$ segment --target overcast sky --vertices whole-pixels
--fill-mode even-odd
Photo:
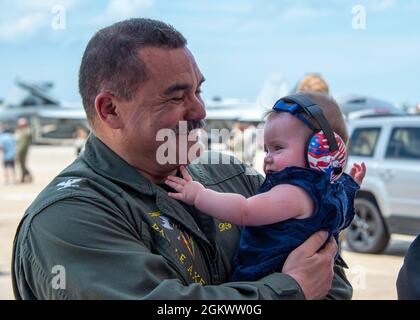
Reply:
[[[159,19],[172,24],[185,35],[200,67],[207,80],[203,88],[203,94],[206,99],[216,96],[242,98],[253,100],[257,97],[265,80],[275,75],[284,78],[291,88],[306,72],[318,72],[328,81],[333,95],[364,94],[398,103],[408,102],[412,104],[420,102],[420,1],[410,0],[252,0],[114,0],[95,1],[74,0],[0,0],[0,98],[6,97],[10,91],[16,77],[28,80],[49,80],[55,83],[54,93],[58,98],[68,101],[80,101],[77,88],[77,77],[80,60],[87,42],[97,30],[114,22],[132,17],[146,17]],[[366,13],[366,25],[358,24],[359,29],[354,28],[355,19],[360,17],[359,12],[351,13],[355,5],[362,5]],[[58,20],[59,12],[65,12],[65,20]]]

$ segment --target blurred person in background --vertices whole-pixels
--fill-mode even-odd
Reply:
[[[7,184],[16,182],[15,168],[16,146],[16,141],[14,133],[12,129],[3,129],[2,125],[0,128],[0,148],[3,152],[3,161],[4,167],[5,183]]]
[[[244,151],[244,144],[243,146],[244,138],[244,133],[242,124],[240,122],[236,121],[233,125],[231,131],[230,139],[228,141],[228,146],[227,146],[234,156],[238,159],[242,161],[243,161]]]
[[[20,183],[28,182],[32,182],[33,179],[31,174],[27,167],[27,157],[28,153],[32,140],[32,134],[31,129],[28,124],[27,119],[23,118],[19,118],[17,122],[18,127],[16,130],[17,152],[17,159],[19,166],[21,175],[20,179]]]
[[[256,126],[252,124],[248,124],[245,128],[243,132],[243,159],[248,165],[253,166],[254,166],[254,162],[256,154],[257,148],[257,130]]]
[[[76,128],[74,135],[75,139],[74,141],[74,145],[76,149],[76,156],[78,156],[82,151],[83,153],[84,148],[88,135],[88,130],[87,130],[83,127],[80,126]]]
[[[299,82],[297,86],[296,91],[309,91],[322,93],[328,95],[329,93],[329,88],[327,83],[320,75],[314,74],[308,74]]]

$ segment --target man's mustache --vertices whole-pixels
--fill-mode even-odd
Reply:
[[[187,121],[187,131],[186,133],[189,134],[192,130],[196,129],[200,129],[205,127],[205,121],[203,120],[193,120],[191,121]],[[176,135],[180,134],[180,130],[179,123],[174,129],[174,131]],[[186,132],[182,132],[184,133]]]

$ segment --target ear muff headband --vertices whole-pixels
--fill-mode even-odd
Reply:
[[[279,100],[295,102],[299,106],[300,106],[303,111],[309,116],[314,119],[319,124],[320,128],[323,132],[328,141],[330,148],[330,152],[332,153],[338,150],[338,146],[334,137],[334,133],[324,115],[320,107],[305,96],[301,94],[296,94],[287,96]],[[275,106],[273,108],[275,111]]]

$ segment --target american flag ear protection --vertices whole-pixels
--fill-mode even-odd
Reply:
[[[322,130],[314,133],[308,140],[307,153],[307,162],[309,167],[315,169],[322,171],[329,175],[331,182],[336,181],[342,174],[346,165],[347,157],[346,145],[339,135],[334,132],[334,136],[338,147],[338,149],[332,152],[330,150],[330,144]]]
[[[306,156],[308,167],[314,169],[324,172],[329,175],[331,183],[336,181],[344,171],[347,159],[347,154],[346,145],[339,135],[332,130],[320,107],[316,103],[312,102],[309,98],[301,94],[294,94],[283,98],[277,101],[273,107],[273,111],[278,112],[288,112],[295,116],[307,125],[313,132],[308,140]],[[303,114],[316,121],[321,129],[316,129],[313,125]]]

